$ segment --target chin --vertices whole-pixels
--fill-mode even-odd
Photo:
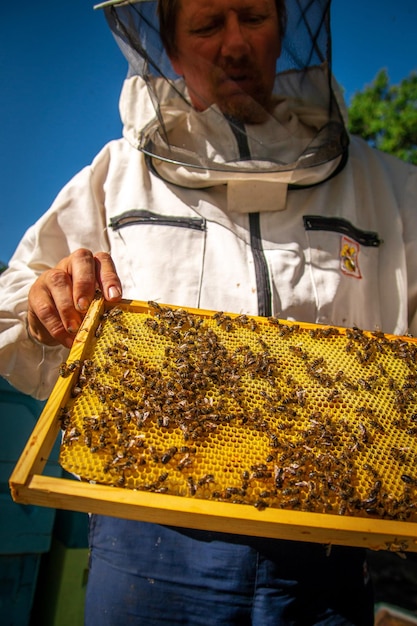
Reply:
[[[271,107],[252,98],[251,96],[244,94],[223,99],[218,105],[224,115],[234,118],[237,121],[246,124],[260,124],[265,122],[269,116]]]

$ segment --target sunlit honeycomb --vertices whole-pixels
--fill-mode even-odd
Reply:
[[[116,307],[109,306],[97,320],[86,341],[87,353],[82,361],[63,364],[60,376],[74,376],[71,398],[61,410],[60,417],[64,433],[59,460],[65,469],[87,481],[133,489],[253,505],[260,509],[267,507],[402,520],[415,519],[417,484],[417,376],[416,365],[417,345],[413,339],[389,337],[377,332],[289,323],[278,319],[219,313],[196,312],[152,303],[143,306],[125,303]]]

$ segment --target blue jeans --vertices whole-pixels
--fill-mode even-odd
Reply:
[[[341,625],[373,626],[373,603],[371,586],[366,571],[364,550],[333,546],[329,554],[322,545],[189,530],[93,515],[90,521],[90,542],[91,554],[84,623],[89,626],[168,625],[212,626]]]

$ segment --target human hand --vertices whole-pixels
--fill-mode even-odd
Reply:
[[[97,288],[101,290],[105,299],[112,302],[118,302],[122,296],[121,284],[112,259],[108,253],[100,252],[94,254],[89,250],[81,248],[60,261],[55,268],[47,270],[35,281],[30,290],[28,300],[28,329],[31,336],[38,341],[50,346],[61,344],[70,349],[72,345],[76,334],[95,294]]]

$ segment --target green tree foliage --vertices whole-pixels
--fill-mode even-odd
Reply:
[[[392,154],[404,160],[417,165],[417,72],[412,72],[397,85],[390,85],[387,71],[383,69],[378,72],[372,83],[353,95],[349,108],[349,129],[351,133],[361,136],[373,146],[381,150]]]

